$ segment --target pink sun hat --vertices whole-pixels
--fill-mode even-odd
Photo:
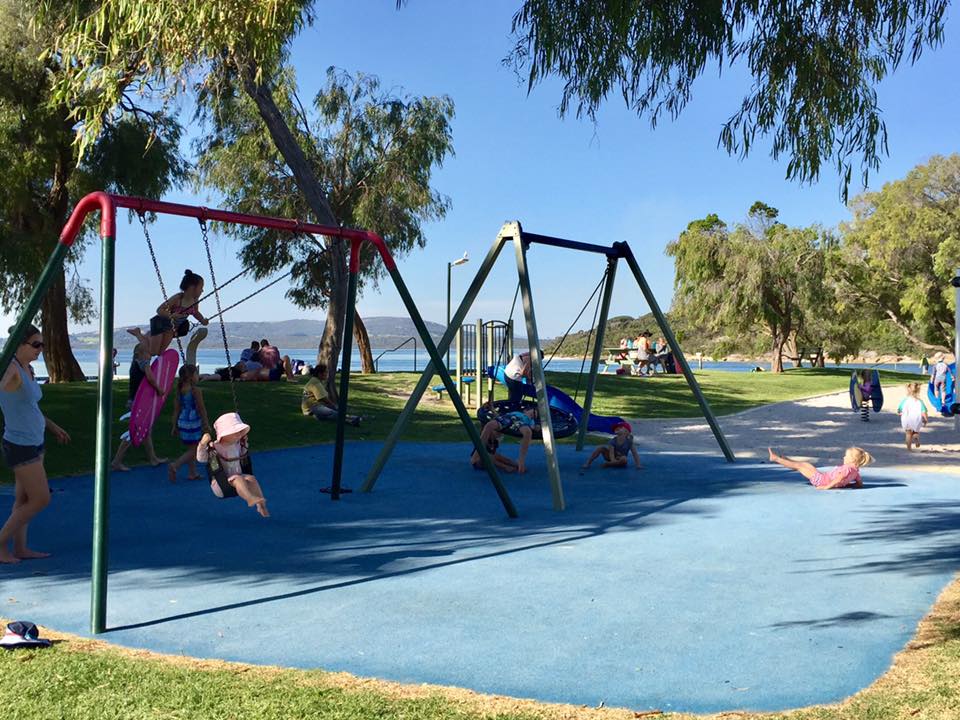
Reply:
[[[238,434],[242,437],[246,435],[250,430],[250,426],[243,422],[238,413],[227,413],[220,416],[214,423],[214,428],[216,432],[218,441],[228,436]]]

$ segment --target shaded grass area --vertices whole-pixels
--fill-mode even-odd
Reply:
[[[276,449],[334,441],[335,424],[303,417],[299,408],[303,382],[235,383],[239,412],[252,427],[251,444],[254,450]],[[770,403],[847,389],[850,375],[848,370],[803,368],[781,374],[710,371],[695,373],[713,411],[721,416]],[[94,383],[44,386],[43,411],[70,432],[74,442],[60,447],[48,439],[46,467],[51,478],[93,471],[97,389]],[[701,412],[682,375],[641,377],[600,375],[597,381],[593,412],[628,417],[697,417]],[[400,372],[351,376],[349,409],[366,417],[361,428],[347,428],[347,439],[385,439],[420,375]],[[447,396],[439,400],[428,390],[403,438],[410,441],[464,441],[465,433]],[[183,452],[179,440],[171,435],[173,401],[169,399],[153,432],[158,455],[172,458]],[[211,422],[221,413],[234,409],[229,383],[206,382],[201,385]],[[586,377],[574,373],[547,373],[548,382],[584,402]],[[115,419],[126,409],[128,385],[125,380],[115,382],[113,401]],[[883,373],[887,385],[914,381],[918,376],[905,373]],[[146,462],[144,450],[132,447],[126,458],[129,465]],[[112,429],[115,442],[128,425],[115,421]],[[0,482],[10,482],[13,474],[5,466],[0,469]],[[498,387],[496,397],[505,398],[505,391]],[[437,375],[431,385],[441,384]]]
[[[0,704],[19,720],[45,720],[51,717],[92,720],[120,718],[135,720],[206,720],[314,718],[417,718],[423,720],[490,718],[624,720],[652,715],[625,709],[595,709],[565,705],[550,705],[496,696],[486,696],[452,688],[409,686],[317,671],[285,670],[163,656],[114,648],[100,642],[54,635],[63,639],[49,650],[0,652],[0,676],[10,681],[0,683]],[[922,621],[913,641],[896,657],[893,667],[872,686],[839,704],[778,713],[732,712],[711,716],[766,720],[861,720],[865,718],[960,718],[960,637],[960,582],[954,582],[940,597],[930,615]],[[670,713],[663,716],[678,719],[697,716]]]

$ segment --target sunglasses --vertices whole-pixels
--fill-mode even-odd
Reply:
[[[44,345],[45,344],[41,341],[34,341],[36,342],[25,343],[35,349],[43,349]]]

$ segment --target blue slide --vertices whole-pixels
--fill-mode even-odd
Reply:
[[[955,389],[954,378],[956,374],[956,363],[952,363],[948,365],[949,371],[945,380],[945,402],[941,404],[940,398],[935,395],[933,382],[928,382],[928,398],[935,409],[941,413],[944,417],[951,417],[954,413],[954,406],[957,401],[955,395]]]
[[[583,408],[568,395],[558,388],[547,385],[547,393],[550,406],[573,415],[579,424],[583,414]],[[624,421],[620,417],[596,415],[591,413],[587,425],[587,430],[613,434],[613,427],[616,423]],[[505,385],[504,366],[488,367],[488,375]],[[535,398],[537,393],[533,384],[524,383],[524,395]]]

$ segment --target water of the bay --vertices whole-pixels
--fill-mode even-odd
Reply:
[[[423,370],[428,359],[426,352],[420,348],[416,353],[408,348],[385,354],[377,361],[378,370],[384,372],[406,371],[410,372]],[[693,357],[690,362],[692,369],[717,370],[733,372],[749,372],[758,366],[769,372],[770,363],[740,362],[723,362],[703,361],[702,365]],[[200,348],[197,354],[197,360],[203,372],[208,372],[227,365],[225,351],[212,348]],[[77,349],[74,353],[84,372],[91,378],[98,375],[98,351],[94,349]],[[904,372],[919,372],[919,367],[915,364],[898,363],[873,365],[863,364],[844,364],[839,367],[852,368],[874,367],[881,370],[898,370]],[[554,358],[549,365],[548,370],[563,372],[580,372],[582,359],[568,359]],[[315,349],[284,349],[280,351],[294,359],[301,359],[310,364],[315,361]],[[127,376],[132,356],[132,349],[119,350],[117,358],[119,365],[118,376]],[[42,356],[34,365],[35,372],[40,378],[47,375]],[[361,367],[359,352],[354,351],[351,364],[351,371],[359,371]],[[230,350],[230,359],[235,362],[239,359],[242,348]],[[375,349],[372,354],[377,357],[381,351]],[[589,369],[589,361],[584,369]]]

